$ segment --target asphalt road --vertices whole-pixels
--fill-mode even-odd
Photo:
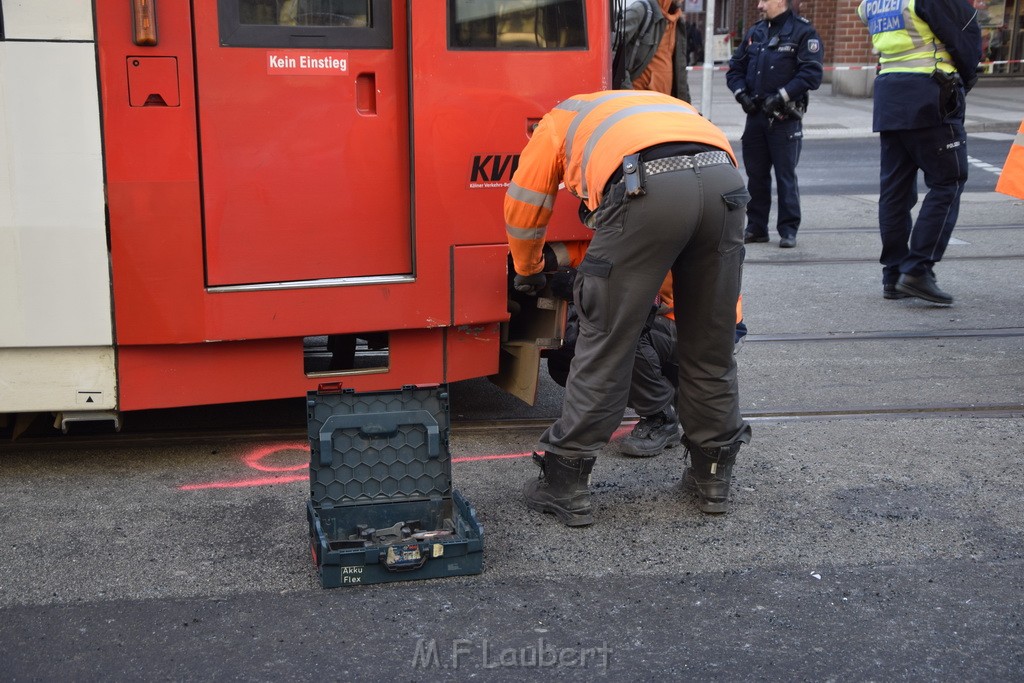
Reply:
[[[678,487],[684,458],[680,448],[646,461],[623,457],[611,443],[601,454],[593,479],[597,524],[574,531],[523,508],[520,486],[536,473],[528,458],[539,431],[470,428],[464,420],[511,416],[553,418],[561,392],[546,380],[539,405],[529,409],[480,380],[451,387],[453,483],[474,505],[485,528],[484,572],[477,576],[322,590],[310,559],[305,516],[308,450],[291,401],[242,408],[263,432],[229,438],[164,436],[146,441],[89,436],[38,445],[26,439],[0,445],[0,677],[4,680],[518,680],[531,675],[557,680],[1021,680],[1024,676],[1024,314],[1021,272],[1024,204],[968,186],[958,239],[941,265],[941,281],[958,295],[957,305],[947,309],[881,298],[873,221],[874,139],[814,142],[800,168],[822,176],[803,197],[808,223],[796,250],[779,250],[774,242],[748,251],[744,296],[752,337],[739,355],[742,409],[752,420],[755,440],[740,453],[730,514],[706,517]],[[125,417],[127,426],[210,422],[223,420],[222,408]],[[1003,139],[973,146],[971,156],[996,161]]]
[[[808,139],[803,144],[799,166],[799,181],[802,196],[837,194],[878,194],[879,148],[877,137],[833,140]],[[973,133],[968,136],[969,174],[965,192],[993,191],[998,178],[998,169],[1002,166],[1014,137],[1013,133]],[[926,190],[922,175],[918,182],[922,193]]]

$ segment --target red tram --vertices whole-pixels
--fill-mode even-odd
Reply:
[[[505,188],[532,127],[551,106],[573,93],[609,88],[612,12],[608,0],[197,0],[49,0],[45,3],[2,3],[0,66],[4,145],[13,170],[0,179],[0,239],[11,248],[0,249],[0,355],[0,413],[137,410],[298,396],[329,381],[364,392],[498,374],[501,356],[518,354],[508,334],[506,244],[501,208]],[[552,239],[588,239],[571,201],[562,201],[548,233]]]

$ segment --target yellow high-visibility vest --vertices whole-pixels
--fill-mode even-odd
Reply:
[[[937,69],[949,73],[956,71],[952,56],[927,23],[917,15],[914,9],[915,0],[862,0],[857,10],[858,16],[868,27],[874,48],[880,53],[880,74],[903,72],[930,74]]]

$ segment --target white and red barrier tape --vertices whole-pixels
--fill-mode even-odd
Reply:
[[[825,66],[823,70],[828,71],[865,70],[874,70],[878,67],[875,65],[846,65],[842,66]],[[1001,61],[983,62],[979,64],[979,68],[986,68],[986,72],[991,67],[1000,65],[1019,64],[1024,63],[1024,60],[999,60]],[[687,71],[692,71],[705,70],[706,67],[699,65],[685,67]],[[709,69],[716,71],[728,71],[728,65],[717,65]]]

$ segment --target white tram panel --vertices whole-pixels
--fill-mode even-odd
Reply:
[[[3,12],[4,33],[8,40],[83,40],[90,41],[94,40],[92,5],[91,0],[0,0]]]
[[[86,0],[2,0],[5,38],[0,44],[0,181],[0,412],[14,412],[116,408],[116,377],[114,363],[109,262],[107,253],[99,108],[91,4]]]

